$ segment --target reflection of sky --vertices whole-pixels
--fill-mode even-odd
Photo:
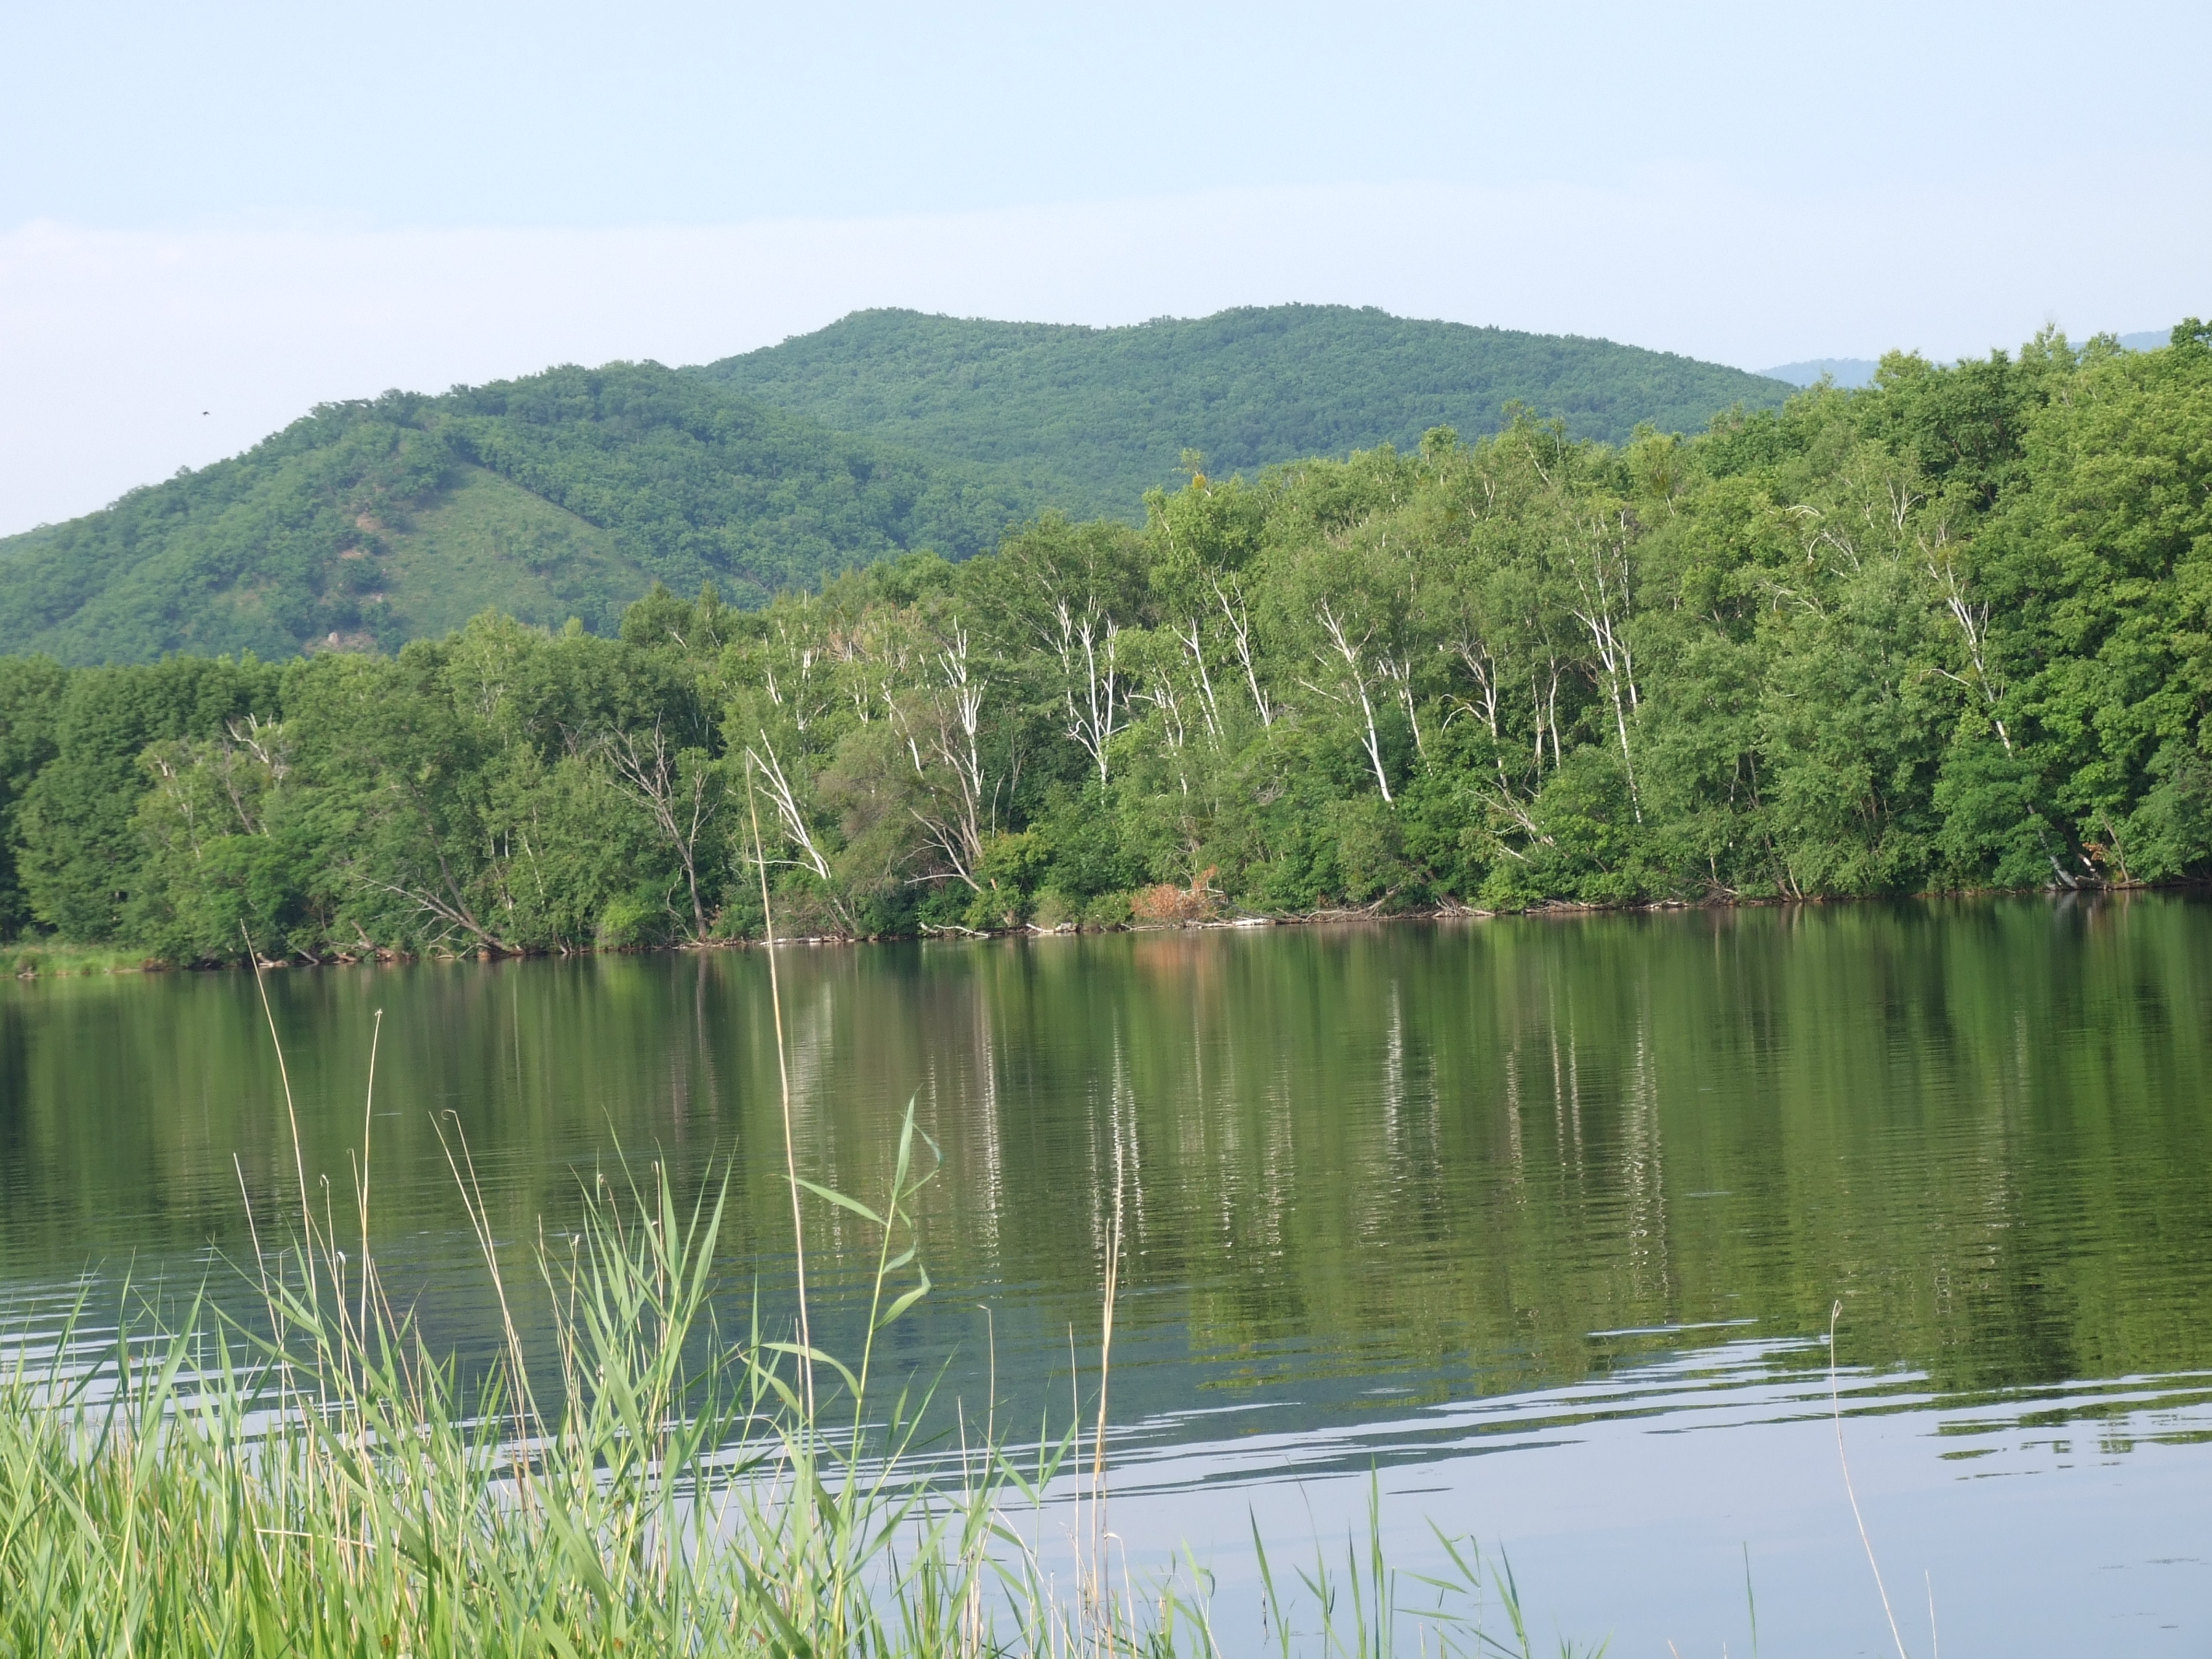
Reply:
[[[1713,1395],[1660,1376],[1644,1402],[1663,1416],[1579,1415],[1591,1400],[1531,1397],[1492,1413],[1443,1409],[1377,1437],[1392,1451],[1425,1440],[1425,1461],[1375,1461],[1394,1560],[1419,1572],[1447,1565],[1428,1527],[1477,1538],[1494,1565],[1502,1545],[1539,1636],[1612,1637],[1613,1654],[1634,1654],[1753,1652],[1745,1591],[1747,1548],[1763,1652],[1818,1655],[1893,1652],[1879,1598],[1844,1490],[1824,1390],[1743,1383]],[[2166,1386],[2148,1381],[2123,1414],[2051,1431],[1892,1394],[1881,1415],[1846,1415],[1845,1431],[1855,1487],[1909,1650],[1925,1655],[1931,1592],[1944,1654],[2203,1653],[2212,1618],[2212,1519],[2199,1452],[2181,1441],[2212,1430],[2212,1389],[2192,1377],[2176,1403]],[[1206,1448],[1202,1461],[1256,1479],[1279,1454],[1281,1485],[1164,1486],[1140,1456],[1109,1510],[1115,1531],[1133,1540],[1180,1535],[1218,1576],[1218,1630],[1233,1648],[1255,1598],[1249,1540],[1255,1517],[1277,1559],[1310,1564],[1316,1538],[1341,1565],[1347,1533],[1364,1538],[1367,1477],[1356,1436],[1319,1448],[1297,1436]],[[2102,1389],[2077,1402],[2042,1399],[2043,1409],[2112,1411],[2124,1403]],[[1954,1463],[1953,1431],[1971,1421],[1977,1459]],[[1845,1412],[1875,1384],[1846,1377]]]
[[[1439,1405],[1367,1421],[1296,1428],[1297,1404],[1200,1408],[1127,1423],[1109,1433],[1109,1522],[1141,1572],[1189,1574],[1184,1557],[1156,1546],[1174,1538],[1214,1580],[1214,1631],[1234,1656],[1261,1652],[1252,1534],[1261,1531],[1279,1587],[1322,1555],[1343,1580],[1350,1552],[1364,1556],[1370,1480],[1378,1486],[1391,1561],[1410,1573],[1454,1577],[1437,1529],[1511,1571],[1534,1629],[1584,1642],[1611,1635],[1613,1653],[1752,1653],[1748,1569],[1762,1651],[1823,1655],[1894,1651],[1844,1486],[1826,1372],[1804,1367],[1807,1344],[1744,1338],[1630,1366],[1601,1383]],[[2212,1372],[2000,1392],[1965,1399],[1932,1395],[1917,1376],[1845,1370],[1838,1383],[1851,1480],[1908,1650],[1926,1653],[1931,1600],[1943,1652],[1969,1655],[2202,1652],[2212,1617],[2212,1518],[2198,1443],[2212,1435]],[[1024,1531],[1066,1553],[1073,1484],[1063,1481],[1047,1515],[1025,1519]],[[1407,1579],[1400,1595],[1409,1623],[1432,1594]],[[1310,1596],[1291,1612],[1293,1629],[1311,1627]],[[1486,1627],[1504,1634],[1493,1592]]]

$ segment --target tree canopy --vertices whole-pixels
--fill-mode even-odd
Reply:
[[[963,562],[916,549],[749,610],[657,585],[607,638],[490,613],[391,655],[336,653],[274,664],[244,656],[67,670],[39,658],[0,660],[0,919],[74,939],[125,941],[179,963],[264,953],[566,949],[746,936],[763,926],[753,849],[766,855],[782,932],[850,935],[1330,910],[1900,893],[1994,885],[2083,888],[2212,873],[2212,330],[2192,321],[2148,354],[2044,335],[2021,351],[1945,368],[1893,355],[1866,391],[1819,387],[1687,440],[1647,428],[1615,447],[1524,413],[1492,435],[1453,433],[1220,479],[1199,468],[1147,497],[1145,523],[1039,515]]]

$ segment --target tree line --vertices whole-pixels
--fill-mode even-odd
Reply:
[[[750,611],[657,588],[627,610],[617,638],[533,629],[495,614],[389,657],[333,653],[283,662],[177,657],[150,665],[65,670],[35,657],[0,660],[1,923],[188,963],[264,956],[605,948],[757,936],[763,858],[781,933],[854,937],[1366,908],[1724,900],[2159,882],[2212,873],[2212,329],[2191,321],[2148,354],[2057,336],[1948,368],[1893,354],[1868,391],[1820,387],[1686,440],[1644,429],[1620,447],[1582,441],[1524,414],[1473,443],[1439,428],[1409,453],[1384,448],[1218,480],[1190,455],[1184,486],[1150,495],[1145,525],[1040,518],[961,563],[915,552]]]

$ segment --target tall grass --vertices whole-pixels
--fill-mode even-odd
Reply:
[[[0,978],[44,978],[136,972],[167,965],[149,958],[146,951],[102,945],[74,945],[50,939],[28,939],[0,944]]]
[[[171,1319],[142,1297],[96,1348],[82,1306],[57,1334],[17,1342],[0,1380],[0,1651],[10,1655],[349,1656],[355,1659],[506,1655],[1040,1656],[1040,1659],[1211,1659],[1222,1651],[1199,1563],[1149,1578],[1109,1563],[1103,1404],[1115,1267],[1109,1262],[1090,1469],[1079,1428],[1015,1449],[987,1410],[981,1444],[941,1453],[918,1442],[923,1397],[875,1376],[877,1339],[927,1293],[910,1207],[934,1154],[908,1109],[890,1186],[873,1202],[798,1182],[866,1224],[875,1248],[868,1318],[857,1355],[841,1356],[762,1327],[756,1298],[743,1329],[724,1329],[715,1267],[727,1178],[682,1203],[664,1169],[598,1177],[580,1195],[575,1231],[538,1238],[529,1256],[552,1333],[533,1364],[465,1143],[449,1127],[447,1147],[503,1320],[495,1356],[466,1377],[391,1297],[370,1254],[367,1123],[345,1239],[326,1198],[317,1215],[303,1164],[287,1242],[247,1265],[258,1320],[234,1319],[203,1296]],[[1374,1659],[1401,1651],[1529,1653],[1509,1573],[1487,1581],[1504,1637],[1485,1632],[1483,1563],[1448,1540],[1449,1576],[1419,1578],[1389,1565],[1371,1495],[1364,1541],[1279,1581],[1261,1549],[1267,1627],[1233,1648]]]

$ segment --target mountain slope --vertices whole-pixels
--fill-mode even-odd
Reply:
[[[0,653],[45,652],[68,664],[144,660],[173,651],[283,655],[327,646],[395,647],[408,638],[439,634],[489,605],[548,626],[575,616],[595,631],[611,631],[623,609],[656,578],[688,592],[710,580],[742,604],[917,546],[960,556],[987,546],[1039,503],[986,468],[927,460],[753,403],[724,388],[646,363],[560,370],[433,398],[393,393],[372,402],[325,406],[237,458],[135,491],[100,514],[0,541]]]
[[[1312,455],[1340,455],[1388,441],[1407,447],[1437,424],[1470,434],[1495,429],[1508,401],[1564,418],[1573,434],[1620,441],[1640,422],[1695,432],[1730,405],[1778,406],[1790,388],[1735,369],[1602,341],[1395,318],[1374,308],[1286,305],[1112,329],[960,319],[890,309],[857,313],[819,331],[690,372],[764,402],[926,454],[1004,467],[1073,514],[1134,515],[1146,489],[1170,482],[1183,449],[1201,450],[1210,470],[1224,473]]]
[[[1640,421],[1694,430],[1729,404],[1777,404],[1788,388],[1737,371],[1613,343],[1413,321],[1341,307],[1279,307],[1118,330],[958,320],[885,311],[857,313],[820,332],[695,370],[637,363],[562,369],[433,397],[404,393],[321,408],[239,457],[131,492],[102,513],[0,541],[0,653],[44,652],[70,664],[149,660],[165,654],[394,648],[495,605],[532,623],[612,631],[623,608],[656,579],[687,594],[708,580],[739,605],[918,547],[958,558],[994,544],[1008,525],[1053,507],[1075,516],[1139,516],[1145,489],[1172,480],[1181,452],[1198,448],[1218,472],[1417,440],[1431,426],[1487,431],[1512,399],[1565,418],[1572,432],[1618,440]]]

